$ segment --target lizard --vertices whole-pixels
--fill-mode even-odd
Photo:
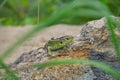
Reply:
[[[47,51],[48,55],[53,56],[55,54],[52,54],[52,51],[55,51],[60,49],[63,48],[65,49],[66,46],[73,41],[73,36],[61,36],[63,37],[55,38],[51,38],[51,41],[50,39],[46,45],[45,44],[45,49],[47,49]]]

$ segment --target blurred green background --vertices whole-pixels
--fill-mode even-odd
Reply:
[[[41,22],[42,21],[43,21],[49,16],[56,10],[63,5],[72,1],[74,0],[0,0],[0,25],[6,25],[4,26],[9,25],[33,25]],[[99,18],[100,17],[94,17],[88,18],[84,16],[85,17],[80,17],[80,16],[76,14],[81,12],[78,11],[80,10],[79,9],[83,9],[80,7],[78,10],[78,8],[76,9],[78,12],[74,13],[74,12],[67,16],[67,18],[63,18],[59,23],[63,23],[72,24],[79,25],[77,24],[83,23],[87,21]],[[120,0],[100,0],[103,1],[103,4],[107,5],[107,6],[115,16],[120,16]],[[39,14],[39,16],[37,15]],[[38,12],[39,10],[39,13]]]

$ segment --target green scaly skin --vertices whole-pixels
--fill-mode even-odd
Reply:
[[[58,50],[65,47],[66,46],[71,42],[73,41],[73,37],[71,36],[65,36],[58,38],[49,40],[47,44],[47,48],[49,56],[50,55],[52,55],[52,51]]]

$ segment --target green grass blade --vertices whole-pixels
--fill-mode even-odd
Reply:
[[[100,13],[96,10],[88,9],[81,9],[77,11],[75,10],[68,16],[73,16],[86,17],[92,18],[95,17],[100,17],[100,18],[105,16],[105,15]]]
[[[9,78],[8,75],[1,72],[0,73],[0,77],[5,78],[5,79]]]
[[[110,33],[112,42],[114,46],[117,56],[119,62],[120,64],[120,49],[119,42],[116,35],[114,31],[113,23],[112,20],[113,22],[112,18],[108,17],[106,18],[107,20],[108,28]]]
[[[0,3],[0,8],[2,8],[7,2],[7,0],[3,0],[1,4]]]
[[[87,4],[85,5],[90,7],[94,10],[96,10],[105,16],[111,15],[112,14],[107,6],[102,3],[101,1],[95,0],[87,1],[89,0],[84,0],[84,3]]]
[[[7,72],[8,76],[7,75],[8,80],[10,78],[12,78],[12,80],[20,80],[14,73],[13,71],[9,69],[9,67],[5,65],[1,59],[0,60],[0,66]]]
[[[116,70],[107,65],[102,63],[102,62],[95,61],[84,59],[60,59],[62,60],[59,59],[55,59],[44,63],[38,64],[33,65],[34,67],[43,68],[51,66],[63,65],[70,64],[80,64],[78,63],[90,65],[95,67],[99,68],[108,73],[118,80],[120,80],[120,73]]]
[[[111,18],[112,22],[115,26],[116,28],[117,26],[120,31],[120,17],[119,20],[113,19],[112,17],[112,20]]]

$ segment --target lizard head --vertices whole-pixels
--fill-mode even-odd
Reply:
[[[52,50],[56,50],[61,48],[65,46],[71,42],[73,41],[73,36],[62,36],[62,37],[54,39],[49,40],[48,43],[48,47],[52,48],[50,49]]]

